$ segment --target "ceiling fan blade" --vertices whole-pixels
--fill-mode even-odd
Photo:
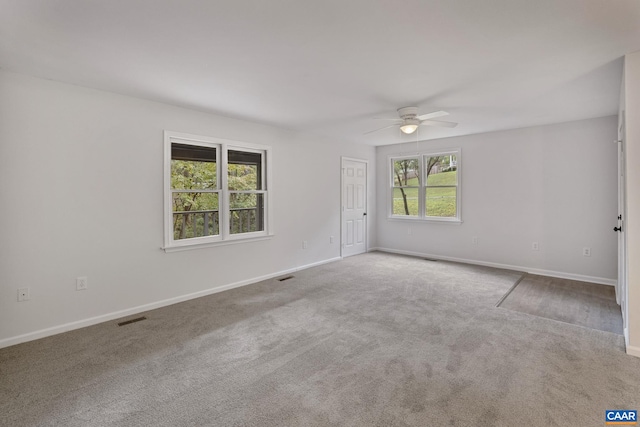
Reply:
[[[396,125],[398,124],[393,124],[388,126],[387,126],[377,129],[364,133],[363,135],[365,135],[380,131],[389,128],[398,126]]]
[[[452,128],[455,127],[459,124],[458,123],[442,121],[432,120],[424,120],[420,122],[421,127],[423,125],[431,126],[446,127]]]
[[[449,115],[449,113],[445,111],[435,111],[437,112],[433,112],[421,115],[416,117],[418,120],[424,120],[431,119],[444,116]]]

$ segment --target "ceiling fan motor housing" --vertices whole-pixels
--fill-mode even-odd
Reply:
[[[409,119],[415,119],[417,115],[418,111],[418,107],[402,107],[404,108],[399,108],[397,111],[399,115],[400,118],[404,120]]]

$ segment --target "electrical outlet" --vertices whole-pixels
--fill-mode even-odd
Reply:
[[[330,244],[333,244],[334,242],[334,236],[330,236],[329,239]]]
[[[538,251],[539,249],[539,243],[537,242],[533,242],[532,245],[532,250],[534,251]]]
[[[303,249],[307,249],[308,248],[308,244],[306,240],[304,240],[303,243]]]
[[[78,291],[82,290],[86,290],[88,286],[88,280],[86,276],[82,276],[84,277],[78,277],[76,280],[76,290]]]
[[[472,244],[478,244],[478,238],[479,237],[476,236],[472,237]]]
[[[591,248],[589,247],[583,247],[583,256],[588,257],[592,256],[591,255]]]
[[[28,301],[30,298],[30,289],[27,287],[23,288],[19,288],[17,291],[17,301],[19,302]]]
[[[411,235],[411,227],[408,227],[407,230],[407,235]]]

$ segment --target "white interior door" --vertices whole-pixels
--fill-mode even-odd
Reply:
[[[625,176],[625,119],[623,111],[621,116],[618,137],[618,225],[614,230],[618,232],[618,277],[616,289],[616,298],[621,307],[625,339],[628,339],[627,322],[627,317],[628,309],[627,302],[628,298],[626,262],[627,263],[626,249],[625,218],[626,213],[625,194],[626,183]]]
[[[366,252],[367,248],[366,240],[367,228],[367,162],[362,160],[342,158],[342,186],[341,255],[344,257],[358,254]]]

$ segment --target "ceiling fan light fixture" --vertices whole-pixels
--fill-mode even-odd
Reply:
[[[401,131],[406,134],[411,134],[416,131],[416,130],[418,126],[413,124],[405,124],[400,127]]]
[[[411,134],[415,132],[418,127],[420,123],[420,121],[412,119],[406,119],[402,125],[401,124],[400,129],[403,133],[407,134]]]

